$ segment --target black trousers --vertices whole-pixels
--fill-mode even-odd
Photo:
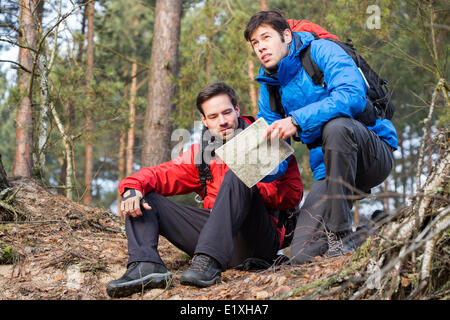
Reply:
[[[271,262],[276,256],[279,246],[279,236],[257,187],[249,188],[230,170],[225,176],[212,210],[192,207],[176,203],[156,193],[148,193],[145,198],[152,208],[151,210],[146,210],[141,206],[144,215],[137,217],[126,217],[126,231],[128,242],[129,264],[136,261],[146,261],[164,264],[158,252],[158,236],[162,235],[177,247],[192,257],[195,254],[206,254],[216,259],[221,265],[225,269],[241,264],[246,258],[255,257]]]
[[[292,243],[292,261],[300,264],[310,261],[313,257],[324,254],[328,248],[325,230],[336,232],[351,231],[352,217],[351,211],[354,199],[349,196],[358,195],[358,191],[367,192],[385,180],[391,172],[393,165],[393,153],[391,147],[376,134],[368,129],[361,122],[348,118],[338,118],[332,120],[325,125],[322,133],[324,160],[326,171],[326,179],[315,181],[301,209]]]

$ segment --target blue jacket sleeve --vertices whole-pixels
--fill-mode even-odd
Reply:
[[[328,40],[323,39],[311,42],[311,56],[314,61],[323,72],[327,93],[327,97],[291,112],[290,115],[296,119],[302,130],[300,136],[304,144],[313,142],[321,136],[321,128],[330,120],[339,117],[353,117],[364,110],[366,103],[366,95],[367,87],[363,78],[352,58],[338,45]]]
[[[259,94],[258,109],[257,118],[261,117],[265,119],[269,125],[278,120],[282,119],[281,115],[270,110],[269,98],[269,94],[266,86],[261,84]],[[281,177],[285,174],[288,166],[289,157],[279,164],[271,173],[261,180],[261,182],[268,183],[272,182]]]

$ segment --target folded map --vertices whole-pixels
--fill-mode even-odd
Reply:
[[[263,135],[268,126],[267,122],[262,118],[260,118],[244,130],[240,132],[228,142],[215,150],[215,154],[219,156],[223,161],[249,188],[252,187],[270,173],[284,160],[294,152],[293,148],[283,140],[277,139],[270,141],[267,139],[263,139]]]

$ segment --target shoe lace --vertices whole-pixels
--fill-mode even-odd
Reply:
[[[335,253],[339,253],[343,252],[343,243],[340,237],[337,236],[336,233],[326,230],[327,241],[328,241],[329,252]]]
[[[202,255],[195,255],[191,262],[191,270],[196,271],[203,272],[208,266],[211,260],[208,256]]]

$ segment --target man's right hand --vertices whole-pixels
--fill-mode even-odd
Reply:
[[[140,191],[133,189],[129,189],[122,194],[121,208],[122,215],[134,217],[141,216],[142,214],[140,207],[141,200],[143,199],[143,195]],[[147,210],[151,210],[152,208],[144,199],[142,202],[143,207]]]

